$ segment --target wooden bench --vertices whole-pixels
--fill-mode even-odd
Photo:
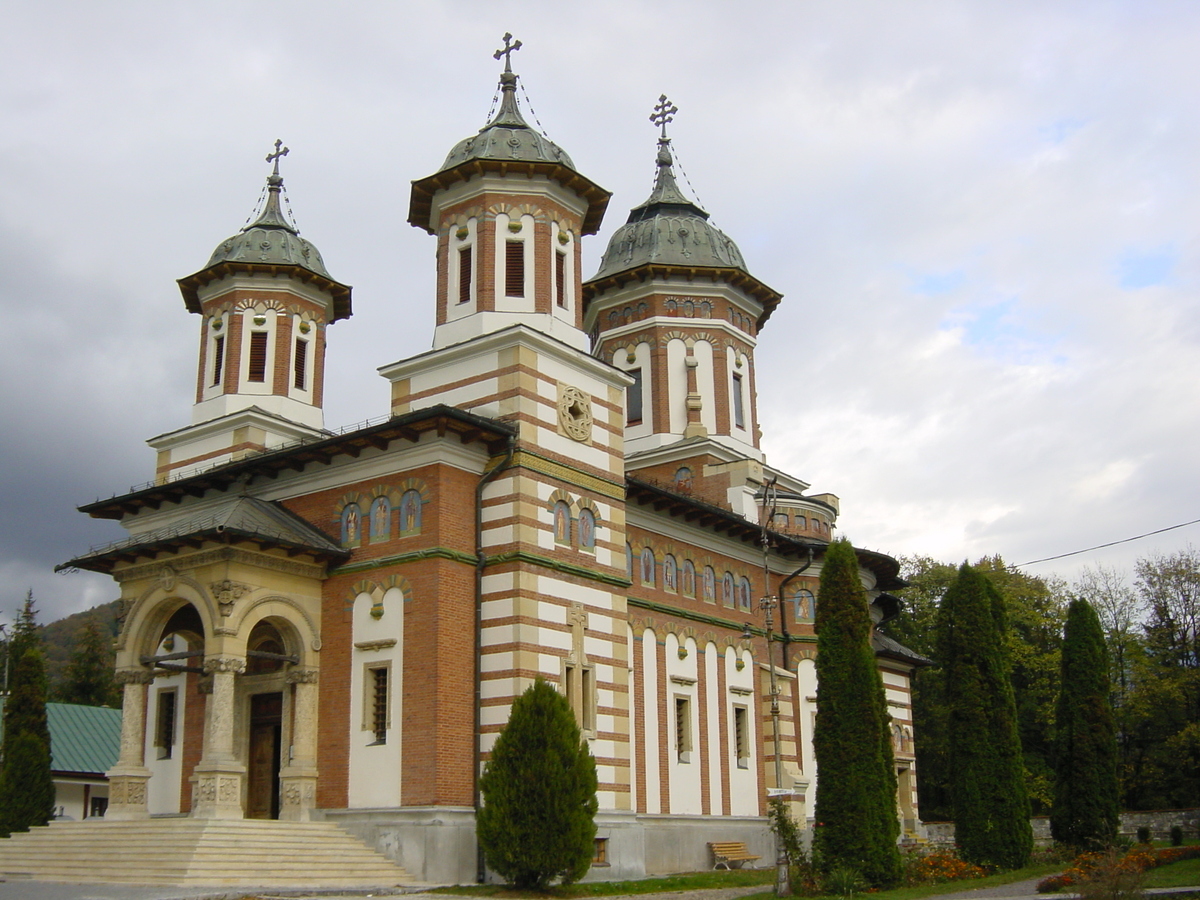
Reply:
[[[708,845],[715,861],[714,870],[722,866],[729,870],[733,864],[740,868],[743,863],[759,860],[761,856],[749,854],[744,842],[709,842]]]

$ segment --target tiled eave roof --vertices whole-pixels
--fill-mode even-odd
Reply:
[[[436,233],[431,221],[433,197],[436,193],[458,182],[465,182],[474,176],[491,173],[503,176],[513,175],[531,178],[542,175],[581,196],[589,204],[581,227],[584,235],[594,234],[598,231],[612,194],[573,169],[559,162],[528,160],[506,160],[482,158],[472,158],[458,165],[412,183],[408,221],[412,225],[423,229],[431,234]]]
[[[918,668],[931,666],[935,664],[932,660],[912,650],[876,628],[872,634],[871,640],[873,649],[877,657],[885,657],[895,659]]]
[[[282,275],[312,284],[330,294],[333,299],[333,313],[332,322],[347,318],[352,314],[350,287],[302,266],[277,263],[258,263],[238,261],[222,261],[214,265],[177,281],[184,299],[187,310],[192,313],[198,313],[202,311],[198,293],[200,288],[211,282],[232,274],[255,274]]]
[[[738,539],[747,544],[760,544],[763,531],[761,526],[729,510],[627,475],[627,503],[655,509],[654,510]],[[900,564],[891,557],[879,552],[855,548],[855,552],[860,564],[876,576],[876,589],[883,591],[896,590],[908,585],[899,575]],[[828,546],[827,542],[799,539],[768,529],[773,551],[785,557],[797,558],[806,557],[810,551],[818,557]]]
[[[515,429],[505,423],[475,415],[453,407],[438,405],[389,418],[384,422],[326,438],[290,445],[256,454],[245,459],[224,464],[184,478],[150,486],[108,499],[80,506],[79,510],[96,518],[121,519],[147,508],[157,509],[166,503],[179,503],[188,496],[201,497],[211,490],[222,491],[260,476],[271,479],[288,470],[301,470],[310,462],[328,463],[341,456],[358,457],[366,448],[386,449],[393,440],[405,440],[415,444],[426,433],[435,432],[439,438],[455,434],[463,444],[483,441],[492,455],[499,453]]]
[[[742,290],[763,304],[763,311],[757,320],[756,327],[761,329],[781,300],[782,295],[740,268],[709,266],[686,266],[674,264],[648,263],[584,283],[582,287],[585,310],[597,296],[610,290],[619,288],[630,282],[646,282],[679,278],[691,282],[702,279],[725,283]]]
[[[260,550],[282,550],[290,557],[305,555],[318,562],[341,563],[350,557],[350,551],[342,547],[329,536],[279,503],[243,496],[234,496],[220,502],[216,509],[202,516],[185,519],[166,527],[143,533],[89,552],[56,567],[56,571],[67,569],[83,569],[109,574],[119,565],[154,559],[164,552],[174,553],[187,549],[200,549],[208,545],[252,545]]]

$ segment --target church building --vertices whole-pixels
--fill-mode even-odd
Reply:
[[[108,818],[188,817],[336,822],[396,860],[421,882],[466,883],[478,877],[474,827],[479,775],[515,698],[540,676],[567,696],[598,766],[600,811],[592,880],[709,869],[708,841],[740,841],[769,861],[768,794],[785,795],[800,822],[811,817],[816,785],[811,735],[816,705],[814,603],[825,549],[836,527],[839,499],[769,465],[760,447],[755,360],[759,337],[783,295],[753,275],[737,246],[676,183],[668,125],[677,110],[663,97],[655,109],[657,173],[648,196],[611,235],[597,272],[585,281],[580,247],[601,229],[611,194],[578,170],[569,155],[528,123],[519,104],[507,37],[498,111],[483,128],[456,144],[436,172],[412,182],[408,221],[436,241],[436,322],[430,351],[378,368],[391,387],[391,408],[375,424],[336,431],[325,428],[323,385],[331,327],[352,316],[352,293],[285,213],[278,141],[260,213],[178,286],[200,329],[192,422],[148,441],[157,454],[155,484],[81,507],[90,516],[120,520],[130,537],[63,564],[110,574],[119,586],[124,618],[117,642],[117,675],[124,691],[120,757],[109,773]],[[877,633],[875,644],[892,719],[904,830],[917,828],[909,682],[921,658]],[[876,622],[897,610],[898,562],[880,553],[857,550]]]

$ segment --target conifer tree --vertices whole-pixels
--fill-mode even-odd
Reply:
[[[0,836],[7,836],[16,831],[27,831],[31,826],[47,824],[54,814],[55,791],[51,771],[51,742],[46,713],[46,683],[43,658],[36,623],[36,610],[31,591],[18,617],[9,649],[10,675],[10,691],[4,706],[4,733],[0,767]]]
[[[109,644],[96,619],[92,616],[76,633],[70,659],[65,670],[65,681],[58,692],[58,697],[62,702],[94,706],[118,706],[118,696],[110,659],[111,653]]]
[[[1054,800],[1050,816],[1051,832],[1056,841],[1080,849],[1096,849],[1111,844],[1118,832],[1120,811],[1117,772],[1117,747],[1113,713],[1110,700],[1109,665],[1103,630],[1096,612],[1086,600],[1078,599],[1071,603],[1064,632],[1061,668],[1061,683],[1056,722],[1056,755]]]
[[[867,598],[860,578],[857,558],[851,545],[845,540],[829,544],[823,566],[816,609],[817,651],[817,716],[813,739],[818,771],[814,856],[822,871],[851,868],[872,885],[887,886],[899,879],[901,861],[896,841],[900,831],[895,799],[897,790],[884,689],[870,641],[871,625]]]
[[[540,677],[513,705],[509,720],[498,738],[479,785],[485,802],[477,817],[477,837],[488,866],[518,888],[543,890],[556,878],[565,884],[576,881],[588,871],[594,852],[597,777],[595,763],[577,725],[568,701]]]
[[[964,563],[941,601],[938,618],[938,658],[943,670],[950,790],[957,844],[964,859],[977,864],[1012,869],[1025,865],[1032,850],[1030,812],[1014,697],[1004,642],[1007,625],[1003,598],[984,574]]]

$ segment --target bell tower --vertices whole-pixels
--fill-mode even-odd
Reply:
[[[627,451],[632,455],[694,438],[705,438],[744,458],[761,461],[756,411],[753,361],[757,334],[782,296],[751,275],[736,244],[709,221],[709,214],[683,194],[676,181],[667,127],[678,110],[663,94],[649,119],[660,128],[655,182],[648,200],[631,211],[626,223],[611,238],[596,275],[583,286],[586,328],[591,332],[594,353],[635,379],[627,394],[625,438]]]
[[[284,210],[284,183],[279,171],[280,159],[290,151],[279,140],[266,159],[272,165],[261,210],[255,220],[218,245],[205,268],[178,281],[187,310],[201,316],[197,385],[191,426],[156,437],[147,442],[158,452],[157,480],[161,481],[322,432],[326,327],[351,315],[351,288],[331,278],[315,245],[302,237]]]
[[[517,77],[512,71],[511,56],[522,44],[506,35],[504,47],[493,55],[506,61],[499,83],[499,112],[477,133],[457,143],[436,174],[413,182],[408,222],[438,237],[435,350],[517,324],[525,324],[579,349],[587,349],[581,296],[580,237],[597,232],[611,194],[578,172],[567,153],[526,122],[517,100]]]

